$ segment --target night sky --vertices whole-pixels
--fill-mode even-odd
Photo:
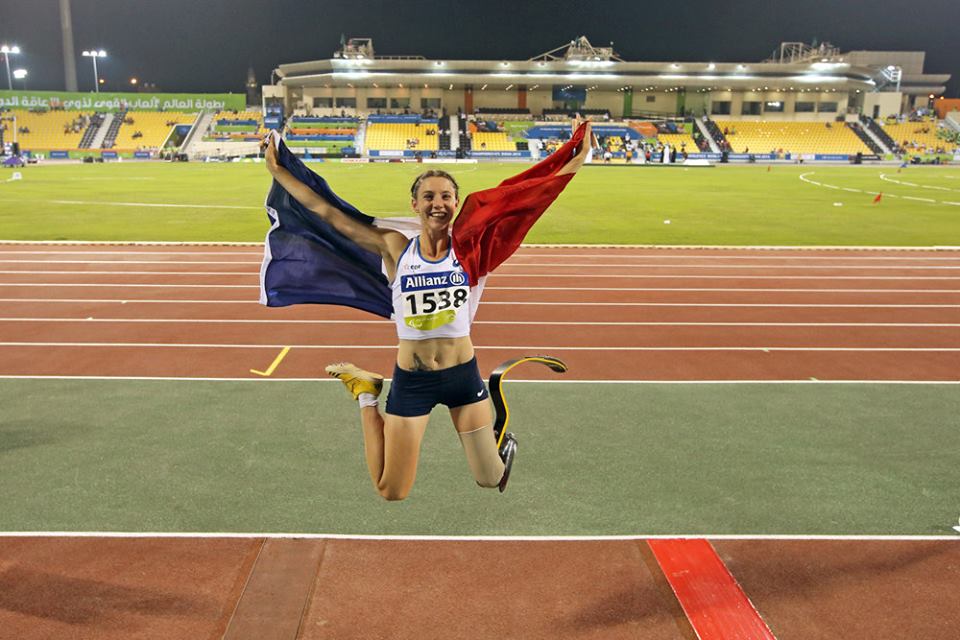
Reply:
[[[841,49],[920,50],[927,52],[925,72],[953,74],[945,96],[960,97],[960,48],[957,36],[960,19],[960,0],[928,0],[918,3],[879,1],[692,0],[654,4],[640,0],[580,2],[581,8],[567,8],[573,3],[532,0],[417,1],[191,0],[71,0],[79,90],[93,90],[92,61],[78,54],[84,48],[104,48],[110,57],[99,62],[104,91],[127,91],[132,75],[167,92],[243,92],[247,68],[252,65],[261,84],[268,82],[271,70],[281,63],[327,58],[338,48],[341,35],[372,38],[379,55],[415,55],[443,59],[527,59],[585,34],[596,47],[614,43],[615,51],[627,61],[681,61],[756,62],[768,57],[781,41],[830,42]],[[63,90],[64,82],[58,0],[0,0],[0,43],[18,44],[24,53],[11,57],[11,67],[28,69],[28,90]],[[5,71],[0,66],[0,88],[7,88]]]

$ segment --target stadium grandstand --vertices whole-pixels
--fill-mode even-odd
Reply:
[[[244,106],[243,96],[231,96],[220,108],[174,109],[129,108],[122,99],[109,109],[11,108],[4,113],[3,135],[27,153],[52,157],[223,158],[255,155],[264,132],[278,129],[294,152],[309,157],[338,157],[380,159],[480,159],[532,161],[560,146],[570,134],[569,121],[576,114],[594,121],[593,161],[613,163],[693,159],[712,161],[840,161],[952,158],[960,146],[960,114],[932,97],[942,92],[950,75],[924,73],[924,52],[843,51],[829,44],[785,43],[761,62],[636,62],[623,60],[611,47],[596,47],[582,37],[526,60],[433,60],[418,56],[377,56],[371,39],[352,38],[328,59],[282,64],[274,70],[275,83],[262,87],[262,104]]]
[[[949,75],[924,73],[922,52],[843,51],[829,44],[785,43],[761,62],[635,62],[623,60],[611,47],[595,47],[583,36],[562,46],[526,60],[433,60],[418,56],[379,56],[369,38],[351,38],[330,59],[283,64],[273,71],[277,82],[263,88],[264,104],[295,118],[351,117],[358,123],[356,152],[369,157],[461,157],[514,159],[533,158],[556,147],[569,133],[563,128],[575,112],[595,121],[595,157],[616,161],[657,157],[666,149],[713,159],[775,159],[844,160],[849,157],[888,158],[900,153],[952,152],[954,148],[940,132],[952,125],[932,119],[931,95],[942,93]],[[910,120],[922,119],[931,130],[921,135]],[[885,121],[905,120],[911,136]],[[297,142],[298,133],[288,128],[288,138]],[[435,123],[437,135],[425,135]],[[388,122],[390,116],[409,120]]]

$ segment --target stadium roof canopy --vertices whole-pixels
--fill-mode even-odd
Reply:
[[[560,84],[588,84],[602,90],[629,88],[648,90],[686,89],[695,90],[802,90],[871,91],[893,89],[898,79],[900,91],[907,94],[942,93],[950,76],[907,72],[891,64],[855,64],[850,60],[869,59],[868,55],[844,55],[835,49],[802,45],[781,56],[761,62],[625,62],[609,48],[592,47],[584,36],[561,47],[527,60],[433,60],[417,56],[375,56],[370,39],[352,39],[330,59],[283,64],[273,71],[280,85],[291,87],[392,86],[436,83],[436,86],[524,86]],[[887,52],[891,61],[904,52]]]

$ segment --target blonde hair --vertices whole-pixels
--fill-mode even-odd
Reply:
[[[414,182],[411,188],[411,195],[414,200],[417,198],[418,191],[422,181],[427,178],[436,177],[444,178],[450,181],[454,188],[455,199],[459,200],[459,187],[452,175],[445,171],[437,169],[430,169],[420,174]]]

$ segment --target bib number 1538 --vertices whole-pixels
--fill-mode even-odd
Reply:
[[[465,303],[468,297],[468,287],[458,287],[449,289],[429,290],[412,292],[404,297],[406,316],[413,316],[431,314],[448,309],[457,309]]]

